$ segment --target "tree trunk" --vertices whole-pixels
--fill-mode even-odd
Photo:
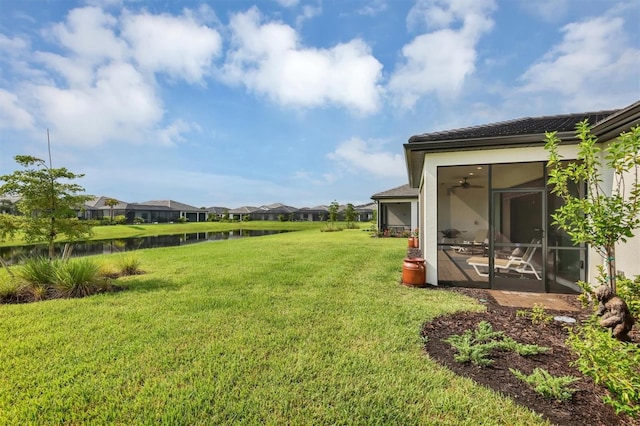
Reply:
[[[607,264],[608,280],[612,290],[614,294],[617,294],[616,275],[615,249],[615,245],[611,245],[606,248],[607,259],[606,260]]]

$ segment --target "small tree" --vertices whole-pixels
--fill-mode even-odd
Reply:
[[[119,201],[113,198],[107,198],[104,203],[104,204],[110,208],[110,221],[113,222],[114,216],[113,217],[114,208],[118,203],[119,205]]]
[[[334,200],[329,206],[328,210],[329,214],[329,220],[330,222],[334,222],[338,219],[339,206],[338,202]]]
[[[345,218],[346,222],[350,223],[354,221],[356,216],[356,212],[354,207],[353,204],[349,203],[346,205],[345,212]]]
[[[615,244],[619,241],[626,242],[627,238],[633,237],[633,231],[640,226],[640,126],[633,127],[630,132],[623,133],[601,153],[602,149],[596,145],[598,139],[591,134],[591,127],[586,119],[576,125],[576,134],[579,140],[577,161],[564,165],[557,149],[561,141],[554,132],[546,134],[546,148],[550,154],[548,165],[549,175],[549,183],[553,185],[551,192],[562,198],[565,204],[552,215],[554,224],[565,230],[575,243],[586,243],[595,249],[605,259],[606,275],[601,277],[601,281],[608,284],[616,293]],[[602,171],[605,167],[613,171],[613,187],[610,191],[603,187],[603,178]],[[586,185],[587,194],[583,197],[570,191],[577,185]]]
[[[13,195],[21,197],[17,204],[19,212],[23,214],[20,218],[20,228],[24,233],[25,240],[29,242],[47,242],[49,249],[49,258],[54,259],[54,242],[59,235],[63,235],[68,239],[72,241],[83,238],[90,234],[91,230],[89,225],[78,220],[77,211],[92,197],[83,194],[84,188],[70,181],[84,176],[72,173],[65,168],[53,168],[47,165],[44,160],[31,156],[17,155],[14,160],[26,170],[17,170],[10,174],[0,176],[0,181],[5,182],[0,187],[0,195]]]

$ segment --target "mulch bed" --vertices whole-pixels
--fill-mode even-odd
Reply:
[[[424,348],[430,357],[459,375],[470,378],[478,383],[510,397],[518,403],[540,414],[555,425],[640,425],[640,419],[632,419],[627,416],[616,415],[612,407],[602,402],[602,397],[607,394],[607,390],[569,365],[577,357],[564,345],[568,333],[563,324],[555,321],[547,325],[533,325],[530,319],[516,316],[516,312],[525,308],[504,307],[498,304],[486,290],[459,288],[439,288],[426,291],[456,291],[477,299],[488,307],[485,313],[462,312],[437,318],[423,325],[422,336],[429,336]],[[454,361],[455,349],[445,341],[450,335],[461,334],[468,330],[474,330],[482,320],[489,322],[495,331],[501,331],[521,343],[534,344],[551,348],[551,352],[526,357],[513,353],[499,352],[492,356],[493,364],[487,367],[480,367],[470,363],[462,363]],[[509,368],[517,369],[526,374],[531,374],[536,367],[545,369],[555,376],[579,376],[579,381],[570,386],[578,390],[568,402],[557,402],[540,395],[510,372]],[[588,311],[582,309],[578,312],[546,311],[550,315],[566,315],[577,319],[579,323],[588,317]],[[631,334],[632,344],[640,344],[640,334],[635,326]],[[580,307],[576,296],[562,295],[569,304]]]

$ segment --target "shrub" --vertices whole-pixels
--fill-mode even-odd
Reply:
[[[640,274],[633,280],[622,276],[618,276],[617,283],[617,293],[627,304],[632,315],[636,320],[640,320]]]
[[[126,224],[126,216],[122,215],[117,215],[116,217],[115,215],[114,222],[117,224]]]
[[[118,259],[117,263],[120,274],[124,276],[131,275],[136,275],[142,272],[140,268],[141,263],[138,257],[132,254],[128,254]]]
[[[8,279],[0,280],[0,303],[6,303],[15,302],[19,300],[20,287],[16,281]]]
[[[453,358],[458,362],[471,362],[476,365],[483,366],[489,366],[493,361],[489,357],[492,351],[496,350],[507,351],[516,351],[520,356],[532,355],[549,351],[551,349],[534,345],[528,345],[522,344],[504,335],[504,333],[499,331],[494,331],[490,323],[486,321],[481,321],[478,325],[475,331],[469,330],[465,331],[462,335],[453,335],[444,341],[452,345],[458,352]]]
[[[30,259],[17,270],[17,276],[25,282],[25,284],[34,285],[43,285],[48,286],[53,282],[54,270],[61,261],[57,260],[50,261],[45,257],[39,256],[34,258]]]
[[[539,368],[535,368],[532,374],[528,376],[516,369],[508,368],[515,376],[529,385],[538,393],[547,398],[552,398],[558,401],[566,401],[570,399],[577,390],[567,387],[580,379],[572,376],[564,376],[558,377],[551,375],[548,371]]]
[[[62,297],[84,297],[96,293],[103,287],[100,284],[99,266],[91,260],[86,258],[72,260],[71,261],[61,262],[54,268],[54,280],[53,284],[57,296]]]
[[[344,229],[343,227],[339,226],[332,222],[328,222],[324,227],[320,229],[322,233],[323,232],[332,232],[343,231]]]
[[[538,304],[534,304],[533,308],[529,311],[525,310],[519,310],[515,313],[517,317],[522,317],[530,319],[531,323],[534,325],[544,324],[548,324],[553,321],[553,317],[545,312],[544,305]]]
[[[604,402],[612,406],[618,414],[622,413],[635,417],[640,417],[640,347],[612,338],[609,331],[600,327],[597,316],[593,315],[581,328],[570,331],[567,343],[578,355],[577,360],[572,363],[584,374],[594,379],[596,383],[606,386],[610,393],[603,398]]]

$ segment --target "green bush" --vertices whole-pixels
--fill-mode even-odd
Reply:
[[[111,289],[111,285],[102,272],[98,264],[87,258],[76,259],[64,261],[60,260],[49,261],[46,257],[38,257],[29,260],[23,265],[16,268],[16,276],[18,277],[17,292],[13,300],[9,289],[6,297],[0,296],[0,300],[8,302],[17,301],[38,301],[50,298],[65,297],[82,297]]]
[[[571,330],[566,343],[577,353],[578,359],[571,364],[578,368],[582,373],[594,379],[596,383],[604,385],[611,393],[603,398],[604,402],[612,406],[618,414],[622,413],[635,417],[640,417],[640,348],[636,345],[619,341],[611,336],[609,331],[601,327],[598,322],[599,318],[595,315],[581,327],[575,330]]]
[[[493,350],[508,351],[514,351],[522,356],[532,355],[547,352],[551,349],[535,345],[528,345],[522,344],[509,337],[505,336],[503,332],[493,330],[491,324],[486,321],[481,321],[478,325],[475,331],[469,330],[465,331],[462,335],[453,335],[444,341],[452,345],[458,352],[453,358],[459,363],[470,362],[476,365],[483,366],[487,366],[493,363],[489,356]]]
[[[14,302],[19,300],[20,287],[17,282],[11,279],[0,279],[0,303],[5,303]]]
[[[82,258],[58,263],[54,269],[54,276],[53,287],[58,297],[84,297],[98,292],[104,287],[100,282],[99,266],[91,260],[86,258]]]
[[[627,304],[633,317],[638,321],[640,321],[640,274],[632,280],[626,277],[618,276],[617,281],[617,293]]]
[[[124,215],[116,215],[114,219],[114,223],[119,224],[126,224],[126,216]]]
[[[522,317],[530,319],[531,323],[534,325],[539,325],[548,324],[553,321],[553,316],[547,314],[543,305],[539,304],[534,304],[533,308],[530,311],[526,310],[518,310],[516,313],[516,317]]]
[[[322,232],[332,232],[343,231],[344,229],[343,227],[339,226],[332,222],[328,222],[324,227],[319,230]]]
[[[43,285],[48,286],[53,282],[54,270],[61,261],[57,260],[50,261],[46,257],[40,256],[27,260],[27,262],[19,267],[16,272],[16,275],[28,285]]]
[[[515,376],[529,385],[538,393],[547,398],[552,398],[558,401],[566,401],[570,399],[577,390],[567,387],[580,379],[572,376],[565,376],[557,377],[552,375],[547,371],[536,367],[531,375],[526,375],[516,369],[508,368]]]
[[[118,259],[117,264],[118,269],[121,275],[136,275],[142,272],[140,268],[141,263],[138,257],[132,254],[128,254]]]

